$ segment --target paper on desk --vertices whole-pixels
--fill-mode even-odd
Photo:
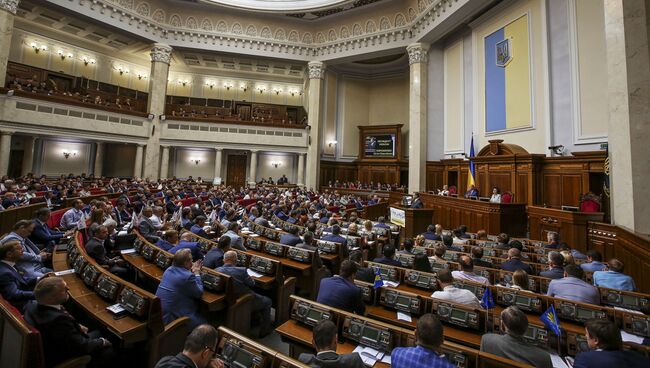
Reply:
[[[247,236],[252,237],[259,237],[259,235],[257,234],[250,234]]]
[[[642,344],[644,340],[644,337],[639,336],[632,334],[629,333],[623,330],[621,330],[621,335],[622,341],[627,342],[631,342],[639,344]]]
[[[412,322],[412,320],[411,316],[407,313],[401,312],[402,311],[397,311],[397,318],[398,320],[402,320],[408,322]]]
[[[400,283],[398,282],[384,280],[383,283],[384,285],[395,288],[399,286]]]
[[[65,270],[54,272],[54,275],[57,276],[61,276],[74,273],[76,271],[73,269],[68,269],[66,270]]]
[[[240,230],[241,233],[246,234],[251,234],[252,232],[248,230],[242,230],[244,229]]]
[[[240,230],[243,232],[250,232],[250,229],[248,227],[244,227]]]
[[[556,368],[568,368],[568,366],[565,362],[563,358],[558,355],[554,353],[551,353],[550,355],[553,367]]]
[[[255,278],[263,277],[264,275],[260,273],[253,270],[247,268],[247,274],[251,277],[257,277]]]
[[[381,359],[382,364],[383,363],[385,363],[390,365],[391,363],[391,355],[387,354]]]
[[[358,353],[365,365],[373,367],[377,361],[383,357],[384,353],[371,348],[359,345],[352,351]]]
[[[120,253],[124,255],[124,254],[128,254],[135,253],[135,249],[131,248],[132,249],[125,249],[120,251]]]

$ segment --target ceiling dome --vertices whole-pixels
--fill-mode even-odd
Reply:
[[[340,6],[346,4],[351,4],[355,2],[355,0],[206,0],[208,1],[235,8],[261,11],[272,12],[302,12],[326,9],[335,6]]]

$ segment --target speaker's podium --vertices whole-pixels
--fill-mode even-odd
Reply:
[[[400,203],[394,203],[390,205],[390,221],[404,228],[404,234],[405,238],[413,238],[426,231],[427,227],[432,223],[434,208],[411,208],[409,198],[407,195]]]

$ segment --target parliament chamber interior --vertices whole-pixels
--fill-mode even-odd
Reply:
[[[650,199],[646,179],[650,171],[650,2],[645,0],[0,0],[0,368],[148,367],[153,368],[355,368],[650,367]]]

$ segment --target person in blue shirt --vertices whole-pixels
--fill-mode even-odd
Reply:
[[[392,245],[388,244],[383,247],[383,256],[374,259],[373,262],[400,267],[402,266],[400,262],[394,259],[395,252],[395,248]]]
[[[317,298],[317,302],[322,304],[341,309],[361,315],[365,314],[365,304],[363,301],[363,294],[361,289],[354,284],[354,280],[358,269],[358,265],[350,260],[346,260],[341,263],[339,275],[322,279],[320,285],[319,292]]]
[[[230,248],[231,238],[224,235],[219,238],[218,242],[216,247],[212,247],[207,253],[202,264],[206,267],[214,269],[223,266],[223,261],[224,255]]]
[[[190,230],[192,233],[206,239],[212,239],[212,236],[207,233],[204,229],[204,228],[206,221],[206,217],[202,216],[199,216],[195,218],[194,223]]]
[[[590,351],[580,353],[576,356],[573,368],[603,368],[618,367],[635,368],[650,367],[650,360],[633,351],[623,350],[621,334],[619,329],[614,322],[606,319],[592,319],[585,322],[585,333]]]
[[[442,239],[435,231],[435,226],[433,225],[429,225],[426,232],[422,233],[422,234],[426,240],[437,241],[441,241]]]
[[[59,244],[60,240],[66,235],[66,233],[50,229],[47,223],[51,214],[51,210],[46,207],[42,207],[36,213],[36,217],[34,220],[35,227],[29,237],[31,241],[42,249],[44,248],[51,251],[56,244]]]
[[[508,260],[500,265],[501,269],[512,272],[514,272],[519,269],[521,269],[527,273],[532,275],[532,270],[530,266],[526,263],[521,261],[521,253],[519,249],[515,248],[508,249]]]
[[[560,252],[552,251],[548,255],[548,259],[549,269],[545,271],[540,272],[540,276],[553,279],[560,279],[564,277],[564,258]]]
[[[377,220],[377,223],[374,224],[374,227],[388,229],[390,229],[390,226],[386,224],[385,223],[385,218],[384,216],[380,216]]]
[[[415,331],[416,343],[416,347],[399,347],[392,350],[391,357],[391,367],[396,368],[454,368],[453,364],[446,360],[440,349],[444,339],[443,332],[443,325],[435,315],[428,313],[418,318],[417,327]]]
[[[190,249],[184,249],[178,251],[174,256],[172,265],[164,273],[160,283],[156,292],[156,296],[160,298],[163,315],[163,321],[166,325],[180,317],[186,316],[190,318],[192,328],[207,322],[199,313],[200,304],[203,291],[203,285],[199,275],[202,263],[199,261],[193,263]]]
[[[624,266],[623,262],[617,259],[613,258],[607,263],[607,270],[594,272],[593,277],[594,286],[600,286],[608,288],[626,291],[635,291],[636,289],[634,281],[631,276],[623,274]]]
[[[594,286],[582,280],[583,272],[581,268],[576,265],[570,264],[564,267],[564,277],[560,279],[556,279],[551,281],[548,287],[547,296],[555,297],[568,300],[591,304],[598,305],[600,304],[600,295],[598,289]]]
[[[192,241],[193,237],[191,233],[185,232],[180,236],[180,240],[176,243],[170,241],[171,243],[176,245],[168,251],[173,254],[182,249],[190,249],[194,261],[204,258],[200,248],[198,242]],[[178,239],[178,233],[172,229],[171,231],[167,231],[167,233],[170,233],[173,238],[175,232],[175,239]]]
[[[281,234],[280,239],[280,243],[283,244],[287,245],[294,246],[300,243],[302,243],[302,241],[298,235],[299,230],[298,227],[294,227],[290,228],[288,233],[285,233]]]
[[[602,255],[597,251],[593,249],[587,252],[587,262],[580,265],[584,272],[591,272],[602,271],[606,270],[607,266],[606,264],[602,262]]]
[[[321,237],[321,240],[333,242],[342,244],[346,244],[347,243],[346,238],[340,236],[341,229],[338,225],[334,225],[331,230],[331,234],[328,234]]]

